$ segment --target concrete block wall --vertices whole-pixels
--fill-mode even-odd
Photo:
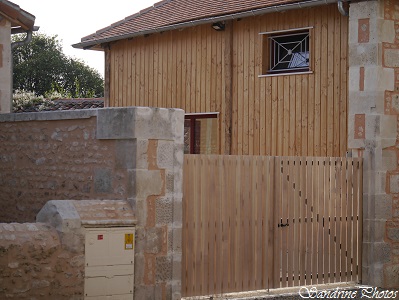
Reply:
[[[364,158],[363,229],[363,250],[362,283],[387,288],[399,288],[399,236],[395,232],[399,227],[399,172],[398,162],[399,148],[398,130],[399,102],[398,94],[399,90],[399,6],[397,0],[376,0],[354,3],[350,3],[349,22],[349,90],[348,147],[353,156],[360,156]]]

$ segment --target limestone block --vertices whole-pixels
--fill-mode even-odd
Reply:
[[[397,116],[393,115],[385,115],[381,116],[381,128],[380,135],[381,133],[381,138],[392,139],[396,139],[398,133],[397,122]]]
[[[397,141],[396,138],[381,138],[381,145],[383,149],[395,146]]]
[[[365,124],[365,138],[368,140],[374,140],[378,137],[377,136],[379,137],[380,129],[380,122],[381,116],[379,115],[374,114],[372,115],[366,115]]]
[[[399,228],[394,227],[390,227],[388,228],[387,229],[387,238],[394,242],[399,242]]]
[[[169,235],[169,242],[168,240],[169,245],[168,248],[176,254],[179,253],[181,254],[182,250],[182,228],[180,227],[171,227],[173,228],[169,228],[169,232],[168,237]]]
[[[399,285],[399,264],[389,264],[384,267],[384,279],[385,277],[384,285],[382,285],[386,288],[395,288],[397,289]]]
[[[350,3],[349,12],[349,16],[350,20],[353,20],[369,18],[382,18],[383,16],[383,5],[376,0],[372,0],[370,1],[354,3]]]
[[[145,268],[144,259],[144,254],[136,249],[135,252],[134,274],[135,280],[135,286],[139,286],[143,284],[144,284],[144,266]],[[137,295],[135,290],[135,295],[136,299],[145,299],[143,298],[137,298]],[[136,230],[136,234],[137,236],[137,232]]]
[[[173,222],[174,226],[178,226],[180,227],[182,226],[183,218],[182,220],[183,213],[182,198],[181,198],[176,199],[175,197],[174,201],[173,210]]]
[[[373,91],[365,92],[361,92],[353,91],[349,93],[349,102],[348,113],[349,115],[358,114],[384,114],[384,98],[385,94],[383,91],[379,91],[375,92]]]
[[[180,281],[181,279],[181,270],[182,268],[181,255],[173,255],[173,262],[172,279],[175,281]]]
[[[399,67],[399,49],[384,49],[384,66],[390,68],[395,68]]]
[[[360,67],[358,66],[353,66],[351,62],[350,64],[349,71],[349,88],[348,86],[349,92],[357,92],[361,91],[359,89],[360,71]]]
[[[172,278],[172,270],[173,264],[172,257],[170,256],[160,256],[156,258],[156,273],[155,277],[156,283],[160,283],[170,281]]]
[[[395,150],[383,150],[382,153],[382,163],[381,170],[384,171],[391,171],[397,169],[398,165],[397,155],[397,151]]]
[[[377,21],[376,19],[378,29],[376,33],[377,37],[375,38],[378,38],[380,42],[393,43],[395,42],[395,34],[396,36],[394,24],[395,26],[395,24],[393,20],[388,20],[378,19]]]
[[[72,231],[81,227],[81,222],[80,217],[72,201],[70,200],[49,200],[43,207],[39,212],[36,217],[36,221],[49,224],[55,228],[60,232],[68,232]]]
[[[365,43],[361,44],[356,44],[350,45],[349,50],[349,56],[350,66],[362,66],[367,67],[371,65],[379,65],[380,59],[381,49],[381,45],[377,43]],[[359,86],[359,80],[358,83]]]
[[[367,66],[365,69],[365,91],[394,91],[394,86],[395,76],[394,69],[390,68],[384,68],[380,66]]]
[[[173,220],[174,220],[173,209],[173,203],[171,198],[166,197],[163,197],[156,199],[155,204],[156,224],[159,225],[172,224]]]
[[[157,155],[157,164],[160,169],[166,169],[173,170],[174,162],[174,142],[172,141],[168,141],[160,140],[159,142],[158,140]]]
[[[135,152],[136,168],[139,169],[148,169],[148,151],[149,141],[146,139],[136,139],[136,154]]]
[[[399,193],[399,174],[391,174],[389,178],[389,189],[390,193],[396,194]]]
[[[144,254],[158,254],[162,252],[167,245],[167,236],[166,227],[148,227],[136,226],[136,252]]]
[[[127,188],[129,198],[137,197],[135,198],[145,199],[149,196],[154,195],[159,195],[161,194],[164,182],[164,178],[162,178],[160,170],[145,170],[137,169],[139,170],[133,169],[135,170],[128,170],[128,180],[129,180]]]

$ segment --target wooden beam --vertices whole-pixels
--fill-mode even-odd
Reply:
[[[232,142],[232,83],[233,77],[232,73],[233,69],[232,66],[233,56],[233,22],[229,21],[226,25],[226,32],[224,36],[225,40],[224,57],[224,64],[225,92],[225,100],[224,98],[225,106],[224,127],[225,137],[225,141],[224,154],[232,154],[232,148],[231,150]]]
[[[104,107],[109,107],[110,105],[110,80],[111,72],[110,49],[110,45],[106,45],[104,49],[105,57],[105,68],[104,75],[105,79],[104,84]]]

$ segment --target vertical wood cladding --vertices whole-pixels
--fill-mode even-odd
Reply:
[[[172,107],[182,108],[188,113],[220,112],[219,118],[220,154],[314,156],[344,156],[347,148],[347,136],[348,18],[341,15],[334,5],[276,13],[226,22],[226,31],[214,31],[209,24],[120,41],[113,44],[109,53],[110,75],[110,106],[135,106]],[[262,58],[263,36],[258,33],[298,28],[313,27],[310,31],[310,53],[311,74],[273,76],[258,78],[262,73]]]

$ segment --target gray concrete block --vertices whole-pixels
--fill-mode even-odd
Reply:
[[[115,169],[120,169],[124,170],[129,169],[135,169],[136,167],[137,159],[136,155],[137,151],[137,141],[135,140],[118,140],[115,144]]]
[[[134,133],[135,127],[135,108],[105,108],[98,111],[97,122],[97,131],[96,135],[98,139],[131,139],[135,137]]]
[[[97,193],[111,193],[112,191],[112,172],[110,169],[106,169],[100,168],[102,169],[95,169],[94,172],[94,179],[93,177],[94,185],[94,192]]]
[[[384,220],[373,220],[365,219],[367,220],[363,220],[363,242],[374,243],[380,243],[384,241],[385,235],[385,231],[386,221]]]
[[[387,194],[382,194],[380,195],[376,195],[375,200],[376,201],[375,206],[375,219],[383,221],[388,220],[392,218],[393,203],[392,202],[392,196]],[[384,228],[385,226],[385,221],[384,223]]]

